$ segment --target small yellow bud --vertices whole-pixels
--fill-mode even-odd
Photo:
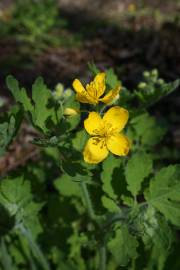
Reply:
[[[70,116],[74,116],[79,114],[79,110],[77,109],[75,109],[67,107],[66,109],[65,107],[64,114],[64,115],[70,117]]]

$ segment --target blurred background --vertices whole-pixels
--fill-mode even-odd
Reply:
[[[141,77],[143,71],[155,68],[159,70],[161,77],[168,80],[174,80],[180,75],[180,0],[141,0],[137,1],[127,0],[75,0],[0,0],[0,85],[1,93],[6,94],[4,87],[5,76],[10,73],[16,76],[23,84],[31,86],[34,79],[39,75],[44,76],[47,83],[51,86],[53,86],[60,81],[66,84],[70,84],[73,78],[78,76],[83,77],[87,77],[87,62],[94,62],[99,68],[104,69],[108,67],[114,67],[116,72],[124,83],[130,87],[134,87]]]
[[[0,0],[0,104],[7,105],[0,108],[2,111],[12,101],[4,80],[8,74],[12,74],[30,91],[33,82],[39,75],[43,76],[47,84],[52,90],[59,81],[67,87],[71,86],[72,80],[77,77],[84,80],[89,79],[90,73],[87,65],[94,63],[102,70],[112,67],[122,82],[124,86],[133,91],[142,79],[142,75],[145,70],[157,69],[161,78],[170,81],[180,78],[180,0],[174,0],[97,0],[18,0]],[[167,138],[167,144],[171,144],[175,149],[180,149],[180,96],[178,90],[153,107],[150,111],[158,117],[165,116],[171,124]]]

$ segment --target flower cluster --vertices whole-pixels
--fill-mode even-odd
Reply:
[[[88,134],[92,136],[88,140],[85,146],[83,153],[85,162],[92,164],[96,164],[104,160],[108,155],[109,151],[114,154],[120,156],[125,156],[128,154],[130,147],[130,141],[122,132],[129,118],[129,114],[127,110],[118,106],[113,106],[105,112],[102,117],[98,112],[93,111],[89,113],[88,118],[84,122],[84,127]],[[105,73],[98,73],[95,77],[95,79],[84,87],[78,79],[75,79],[73,83],[73,87],[76,92],[76,98],[79,102],[92,104],[96,105],[100,102],[104,102],[107,106],[113,102],[119,95],[120,89],[120,85],[111,90],[106,94],[104,95],[106,87],[105,80]]]

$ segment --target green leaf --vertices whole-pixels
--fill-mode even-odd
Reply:
[[[15,216],[16,224],[17,225],[21,223],[21,222],[26,226],[31,229],[34,235],[35,236],[41,232],[42,230],[41,226],[38,219],[38,213],[40,209],[41,209],[43,204],[41,203],[35,203],[32,198],[30,182],[23,179],[23,177],[16,177],[18,178],[6,179],[2,180],[0,184],[0,203],[5,207],[3,208],[7,209],[11,216]]]
[[[30,184],[28,181],[24,181],[23,177],[17,177],[19,178],[11,179],[6,179],[1,182],[0,187],[0,202],[5,208],[9,210],[9,211],[13,216],[19,209],[19,207],[25,203],[27,203],[31,198],[31,193]]]
[[[140,225],[144,227],[143,230],[143,239],[142,237],[146,249],[151,251],[148,262],[146,266],[148,270],[153,270],[155,265],[157,269],[162,270],[164,269],[165,263],[166,260],[171,251],[172,244],[174,240],[174,236],[171,228],[167,222],[164,217],[157,213],[154,207],[149,206],[146,211],[145,211],[143,220],[140,221]]]
[[[77,132],[76,133],[75,138],[72,139],[72,143],[74,148],[79,151],[82,151],[88,138],[87,132],[83,129]]]
[[[179,208],[180,202],[180,165],[172,165],[167,167],[160,170],[156,175],[154,179],[151,179],[150,183],[149,192],[146,193],[145,196],[146,199],[148,204],[153,206],[160,212],[164,215],[167,220],[171,221],[171,223],[177,226],[180,226],[180,212]]]
[[[117,197],[112,186],[112,177],[114,169],[119,167],[121,164],[122,160],[118,158],[116,158],[112,155],[109,155],[108,157],[103,163],[102,167],[101,180],[103,184],[102,187],[103,191],[108,194],[108,196],[114,199],[118,198]]]
[[[143,181],[152,171],[152,158],[148,154],[141,152],[137,153],[135,153],[129,160],[125,169],[126,180],[128,184],[128,189],[132,194],[134,196],[138,195],[139,192],[141,188],[141,185]]]
[[[22,217],[23,221],[23,222],[26,227],[30,229],[33,235],[37,235],[42,232],[42,227],[39,221],[38,216],[39,211],[41,210],[44,204],[45,203],[35,203],[34,201],[30,201],[29,203],[24,206],[23,211],[23,218],[20,213],[19,219],[21,220]]]
[[[4,154],[12,140],[16,134],[20,125],[22,118],[22,112],[19,110],[12,110],[15,108],[11,108],[13,109],[9,112],[9,116],[5,117],[5,120],[4,118],[1,124],[0,122],[0,156]]]
[[[34,109],[30,99],[27,94],[25,89],[23,88],[21,88],[20,90],[18,81],[11,75],[9,75],[6,80],[7,85],[12,94],[16,101],[17,102],[21,103],[23,106],[24,110],[29,112],[33,113]]]
[[[118,266],[125,266],[128,264],[129,260],[136,259],[137,255],[137,251],[136,250],[138,246],[138,242],[137,242],[136,238],[131,235],[128,230],[127,227],[123,226],[117,229],[116,229],[114,238],[111,239],[108,243],[108,245],[107,245],[110,252],[114,258]]]
[[[88,65],[88,67],[90,71],[92,74],[92,75],[96,76],[94,75],[97,75],[100,71],[97,67],[94,62],[89,62]]]
[[[49,100],[51,97],[51,93],[50,91],[44,83],[43,79],[40,76],[35,82],[32,87],[32,99],[34,102],[34,106],[33,121],[35,125],[39,127],[40,127],[45,133],[47,130],[45,123],[48,118],[55,119],[54,109],[53,108],[49,108],[47,107]]]
[[[83,233],[79,232],[79,229],[77,224],[74,224],[73,229],[74,232],[73,233],[68,239],[67,241],[70,247],[70,252],[69,256],[68,256],[70,260],[74,261],[79,267],[79,269],[86,269],[85,261],[81,254],[83,246],[87,246],[88,240],[87,236]]]
[[[25,111],[30,113],[32,120],[33,124],[37,127],[40,128],[45,134],[48,130],[46,124],[46,120],[50,120],[57,125],[57,121],[55,113],[55,106],[49,105],[49,102],[51,97],[51,93],[50,91],[44,83],[43,79],[40,77],[36,80],[32,87],[32,102],[31,100],[28,96],[26,91],[24,88],[20,89],[17,80],[11,75],[7,77],[7,85],[15,99],[17,103],[18,102],[23,106],[24,110]]]
[[[105,208],[111,212],[115,213],[120,212],[120,208],[118,206],[113,200],[109,198],[104,195],[101,197],[102,204]]]
[[[74,177],[71,176],[67,174],[63,174],[63,175],[56,179],[54,183],[55,188],[60,192],[60,194],[64,195],[65,196],[72,196],[81,197],[81,189],[79,183],[79,181],[83,181],[87,179],[87,176],[78,175]]]
[[[131,124],[128,130],[128,134],[131,139],[135,141],[138,141],[138,145],[141,144],[146,147],[151,149],[151,147],[159,143],[162,139],[166,131],[166,128],[158,123],[157,122],[154,117],[149,116],[148,113],[145,113],[135,117],[131,120]]]
[[[121,83],[119,82],[121,81],[119,81],[117,76],[112,68],[111,68],[107,70],[106,73],[106,82],[109,86],[110,88],[114,88]]]

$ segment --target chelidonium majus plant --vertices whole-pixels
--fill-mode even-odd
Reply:
[[[167,83],[159,77],[157,71],[145,72],[142,80],[133,92],[124,87],[112,69],[100,71],[93,65],[89,65],[93,76],[91,83],[83,84],[79,79],[75,79],[72,84],[72,88],[66,89],[60,82],[52,91],[47,87],[42,78],[38,78],[33,85],[31,98],[27,93],[12,76],[7,76],[7,85],[16,102],[9,110],[0,117],[0,156],[4,156],[23,125],[29,126],[33,132],[30,142],[34,147],[37,154],[36,160],[31,159],[11,172],[6,171],[2,175],[0,185],[0,205],[3,216],[0,220],[0,269],[31,269],[110,270],[122,269],[137,270],[170,269],[179,270],[175,252],[178,248],[175,234],[180,225],[179,197],[180,185],[180,168],[178,162],[178,151],[174,155],[175,162],[171,166],[167,160],[172,158],[172,149],[164,148],[162,141],[169,127],[163,122],[150,115],[148,111],[149,107],[174,90],[179,86],[179,80]]]

